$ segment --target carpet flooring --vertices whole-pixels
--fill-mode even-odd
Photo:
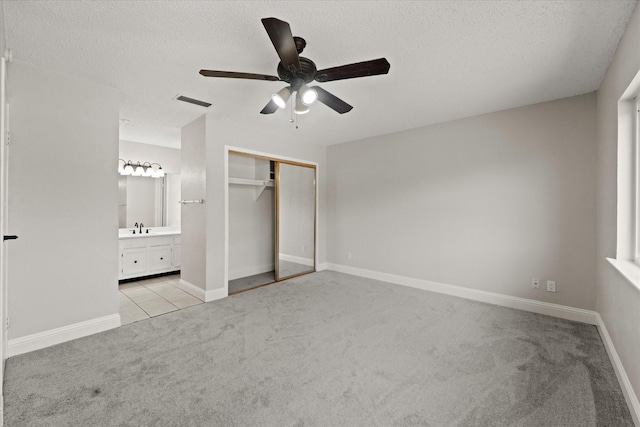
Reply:
[[[8,359],[5,380],[5,426],[481,426],[633,426],[633,422],[600,337],[593,326],[332,272],[324,271],[267,286]]]

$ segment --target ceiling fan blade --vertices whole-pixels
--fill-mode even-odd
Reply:
[[[280,81],[279,77],[267,75],[259,74],[248,73],[238,72],[222,71],[210,70],[200,70],[200,74],[207,77],[217,77],[230,78],[247,79],[251,79],[271,81]]]
[[[296,71],[300,71],[301,67],[295,42],[292,35],[290,27],[288,23],[272,17],[273,18],[263,18],[262,22],[276,50],[285,69],[291,71],[291,66]]]
[[[318,86],[314,86],[310,89],[314,89],[318,95],[318,101],[326,105],[337,112],[343,114],[351,111],[353,107],[334,95]]]
[[[380,58],[378,59],[356,63],[320,70],[316,72],[315,80],[321,82],[331,81],[376,75],[387,74],[390,68],[389,62],[384,58]]]
[[[277,106],[273,100],[271,100],[260,112],[260,114],[272,114],[276,111],[277,111],[279,107]]]

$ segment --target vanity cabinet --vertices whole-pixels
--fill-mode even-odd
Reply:
[[[122,263],[121,276],[133,276],[146,273],[147,268],[146,257],[146,248],[124,248],[121,252]]]
[[[127,238],[119,240],[120,258],[120,263],[119,280],[127,279],[175,271],[180,270],[180,235],[175,236],[160,236]]]
[[[176,236],[174,239],[173,254],[173,265],[176,269],[181,267],[181,240],[180,236]]]
[[[173,262],[172,249],[171,245],[162,245],[158,246],[151,246],[149,249],[149,273],[158,273],[170,270],[172,266]]]

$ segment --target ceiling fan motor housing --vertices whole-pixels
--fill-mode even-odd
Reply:
[[[317,69],[315,63],[309,59],[304,57],[299,58],[301,67],[300,71],[293,72],[287,69],[283,66],[282,62],[278,63],[277,72],[280,79],[294,85],[296,80],[299,79],[305,83],[309,83],[313,81],[315,77]]]

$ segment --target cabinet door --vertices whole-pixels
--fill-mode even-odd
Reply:
[[[174,245],[173,252],[173,265],[174,269],[179,269],[181,266],[181,246],[179,243],[178,245]]]
[[[124,248],[122,251],[122,271],[121,269],[122,276],[126,276],[137,275],[146,273],[147,268],[146,257],[146,248]]]
[[[172,254],[171,245],[163,245],[159,246],[153,246],[149,248],[149,271],[153,273],[157,272],[170,271],[172,266]]]

